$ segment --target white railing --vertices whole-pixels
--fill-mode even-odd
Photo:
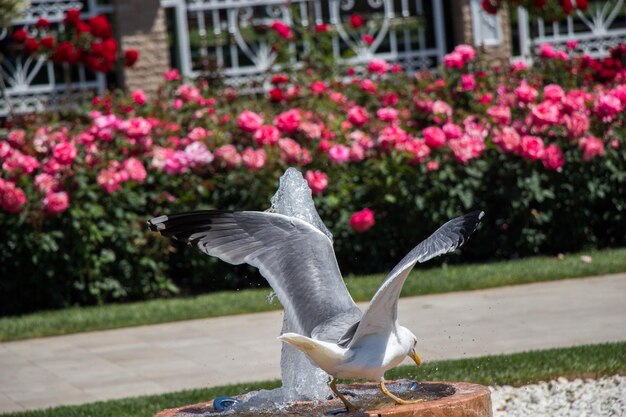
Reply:
[[[593,57],[602,57],[608,55],[610,49],[620,43],[626,43],[626,6],[624,0],[591,0],[587,10],[583,12],[577,10],[570,16],[563,20],[552,22],[547,22],[540,18],[531,19],[525,9],[517,8],[517,24],[519,48],[519,56],[528,59],[536,47],[542,44],[551,44],[560,49],[564,49],[566,42],[571,41],[577,41],[578,45],[576,49]]]
[[[29,113],[76,103],[76,97],[90,91],[102,93],[106,87],[106,77],[100,73],[94,74],[81,67],[67,70],[61,65],[55,64],[46,58],[29,56],[19,53],[5,55],[0,65],[0,74],[7,88],[4,92],[0,91],[0,117],[7,116],[11,110],[15,114]],[[101,13],[110,14],[113,8],[109,5],[102,5],[96,0],[30,0],[30,4],[20,17],[12,22],[14,27],[23,27],[32,34],[37,30],[34,26],[38,19],[43,17],[55,25],[62,22],[65,11],[72,9],[81,9],[81,17],[88,18]],[[0,41],[11,36],[12,29],[0,32]]]
[[[173,9],[178,53],[178,64],[183,74],[189,77],[195,77],[210,69],[233,84],[253,80],[262,82],[267,73],[276,67],[276,54],[268,43],[264,31],[277,19],[289,25],[299,24],[306,30],[318,24],[328,24],[330,28],[332,54],[338,62],[357,65],[375,58],[401,63],[407,72],[436,67],[445,53],[444,11],[441,0],[289,0],[161,0],[161,6]],[[316,47],[305,42],[297,42],[290,45],[293,64],[297,64],[297,57]],[[349,27],[348,20],[353,12],[368,17],[365,28],[357,32]],[[369,45],[360,38],[364,34],[370,35],[372,41]]]

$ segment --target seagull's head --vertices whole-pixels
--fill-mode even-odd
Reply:
[[[405,354],[415,362],[417,366],[421,366],[422,361],[416,350],[417,348],[417,337],[408,329],[400,325],[398,334],[400,342],[404,348],[406,347],[407,354]]]

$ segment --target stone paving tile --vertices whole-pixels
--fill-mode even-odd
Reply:
[[[166,392],[183,389],[280,378],[280,342],[276,339],[282,324],[282,311],[196,320],[14,342],[0,343],[0,412],[18,409],[26,409]],[[622,302],[626,289],[626,273],[612,276],[545,283],[468,292],[443,294],[402,299],[399,304],[399,321],[418,336],[418,351],[424,360],[449,359],[609,341],[626,340],[626,303]],[[360,303],[362,309],[368,304]]]
[[[8,397],[7,395],[0,393],[0,412],[7,412],[22,411],[26,409],[24,406],[13,400]]]

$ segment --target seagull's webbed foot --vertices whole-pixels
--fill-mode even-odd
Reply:
[[[384,378],[381,378],[380,384],[380,388],[383,394],[384,394],[393,400],[394,400],[395,403],[400,405],[415,404],[419,403],[424,401],[422,399],[412,400],[404,400],[391,393],[386,387],[385,385]]]
[[[343,394],[341,394],[337,388],[337,379],[333,377],[331,377],[331,381],[329,385],[329,386],[333,392],[344,404],[347,410],[347,412],[354,412],[358,410],[358,408],[351,403]]]

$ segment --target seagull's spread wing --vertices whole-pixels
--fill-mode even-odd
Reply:
[[[452,251],[464,244],[475,230],[484,214],[481,210],[448,221],[430,236],[419,244],[405,256],[387,276],[371,301],[360,322],[352,326],[346,333],[340,342],[345,345],[352,344],[359,339],[370,334],[380,333],[391,330],[397,318],[397,303],[403,284],[416,263],[422,263],[432,258]]]
[[[304,335],[308,336],[339,320],[343,331],[360,318],[361,313],[349,294],[340,273],[330,239],[312,225],[299,219],[274,213],[259,212],[196,211],[152,218],[148,223],[151,229],[171,238],[190,244],[205,253],[235,265],[246,263],[256,267],[267,280],[283,305],[286,313],[293,315]],[[321,330],[320,338],[327,339]]]

